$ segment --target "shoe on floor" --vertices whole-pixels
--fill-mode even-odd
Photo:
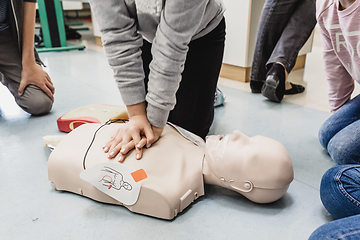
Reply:
[[[261,91],[262,95],[272,101],[280,103],[283,98],[285,91],[285,77],[286,79],[285,71],[284,67],[282,65],[275,63],[275,65],[274,63],[269,71],[268,71],[266,80],[263,86]]]
[[[250,83],[251,92],[254,93],[261,93],[261,90],[264,84],[264,81],[259,81],[251,80]]]
[[[301,93],[305,91],[305,87],[301,85],[295,84],[294,84],[290,82],[290,83],[292,87],[291,89],[287,90],[286,89],[284,94],[287,95],[291,95]]]

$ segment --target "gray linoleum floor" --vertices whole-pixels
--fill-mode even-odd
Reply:
[[[198,200],[194,204],[172,221],[167,221],[132,213],[125,208],[104,204],[70,193],[53,190],[47,179],[47,161],[50,151],[44,145],[42,137],[46,135],[63,134],[57,130],[56,120],[63,114],[78,107],[96,103],[123,105],[104,54],[90,49],[79,51],[40,53],[56,88],[56,101],[50,114],[40,117],[32,117],[19,109],[6,89],[0,85],[0,191],[0,238],[13,240],[22,239],[200,239],[240,239],[253,240],[306,239],[319,226],[332,220],[321,204],[319,196],[319,186],[322,175],[329,168],[335,165],[320,145],[317,138],[317,130],[329,115],[329,113],[286,102],[278,104],[267,101],[261,95],[253,94],[225,86],[221,88],[227,97],[225,105],[217,108],[214,123],[211,129],[211,134],[222,134],[231,132],[237,128],[249,136],[262,135],[278,140],[287,148],[293,161],[295,178],[286,195],[280,200],[271,204],[254,204],[237,193],[214,186],[206,186],[206,195]]]

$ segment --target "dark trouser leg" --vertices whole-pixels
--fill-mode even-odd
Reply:
[[[267,63],[267,65],[277,62],[282,63],[285,67],[288,73],[290,73],[294,66],[299,52],[302,47],[306,42],[311,34],[316,24],[316,5],[315,0],[301,0],[303,1],[298,1],[295,5],[294,11],[286,25],[279,40],[278,41],[272,53],[270,58]]]
[[[303,1],[295,0],[267,0],[263,8],[259,25],[258,29],[254,55],[251,72],[250,79],[254,81],[265,81],[266,79],[267,70],[266,65],[284,31],[294,12],[297,6],[297,2],[303,2],[307,3],[308,0]],[[297,27],[296,32],[301,32],[304,30]],[[293,45],[300,43],[295,42],[289,43]],[[291,53],[286,53],[287,56],[292,55]],[[290,21],[293,25],[294,21]],[[308,32],[307,28],[307,27],[305,32]],[[313,25],[310,22],[309,25]],[[308,19],[303,19],[306,21]]]
[[[147,93],[148,82],[150,80],[148,79],[150,71],[150,70],[149,66],[152,60],[152,56],[151,51],[152,44],[145,40],[143,40],[143,46],[141,47],[142,53],[141,58],[142,56],[143,66],[145,77],[144,82],[145,80],[145,87]]]
[[[25,111],[31,114],[36,115],[41,115],[50,112],[53,103],[43,90],[38,87],[34,85],[28,85],[25,90],[22,96],[18,95],[18,89],[20,85],[19,83],[13,80],[5,78],[5,85],[13,95],[17,104]]]
[[[185,129],[194,133],[203,138],[207,135],[213,120],[214,114],[214,98],[218,79],[223,57],[225,34],[225,19],[211,32],[203,37],[190,42],[181,83],[176,95],[176,103],[175,107],[170,113],[168,121],[180,126]],[[148,66],[151,60],[150,51],[151,45],[145,42],[142,48],[143,53],[142,58],[143,58],[145,75],[148,76],[149,71]],[[146,84],[149,80],[145,79]]]
[[[51,110],[53,102],[46,94],[45,92],[38,87],[34,85],[28,85],[25,90],[22,96],[18,96],[18,90],[21,80],[22,62],[20,54],[15,42],[12,38],[11,33],[9,29],[1,32],[0,37],[0,71],[4,76],[4,85],[7,87],[14,97],[16,102],[22,109],[31,114],[38,115],[47,113]]]

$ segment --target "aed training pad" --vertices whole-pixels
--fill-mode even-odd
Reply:
[[[98,123],[103,124],[110,119],[128,119],[128,114],[125,106],[118,106],[99,104],[93,104],[89,105],[75,109],[63,115],[57,119],[58,130],[65,132],[70,132],[81,125],[87,123]]]

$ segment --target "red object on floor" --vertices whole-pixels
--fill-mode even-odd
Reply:
[[[93,104],[85,106],[73,110],[63,115],[57,119],[58,130],[65,132],[70,132],[83,124],[88,123],[98,123],[102,124],[106,123],[109,119],[121,119],[125,120],[129,119],[127,111],[125,106],[116,106],[101,104]]]
[[[63,116],[57,119],[58,130],[65,132],[70,132],[83,124],[88,123],[101,123],[98,119],[91,117],[81,117],[65,119],[64,120]]]

